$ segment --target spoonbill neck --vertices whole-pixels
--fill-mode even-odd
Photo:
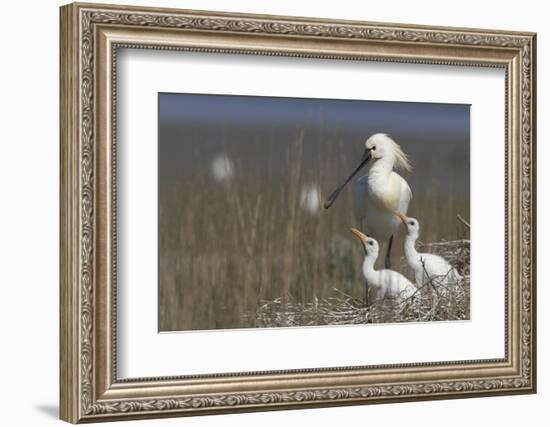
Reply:
[[[415,264],[420,262],[420,257],[415,247],[415,244],[418,236],[415,232],[414,234],[407,234],[405,238],[404,246],[404,250],[405,256],[411,264]]]
[[[394,160],[389,158],[384,157],[376,160],[370,165],[368,169],[368,173],[369,179],[388,179],[390,175],[393,170],[394,164]]]
[[[363,264],[363,273],[367,281],[370,283],[375,275],[374,265],[376,260],[376,258],[371,255],[367,255],[364,259]]]
[[[392,171],[392,165],[383,159],[377,161],[368,172],[368,176],[367,187],[368,185],[367,197],[372,204],[379,210],[388,214],[393,220],[393,212],[399,208],[398,204],[401,197],[404,185],[403,180],[398,174]]]

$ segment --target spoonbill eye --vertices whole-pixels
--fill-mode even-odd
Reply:
[[[373,151],[376,150],[376,146],[373,146],[372,149]]]
[[[413,226],[414,225],[414,221],[410,221],[409,224],[409,225]]]
[[[371,246],[374,244],[372,243],[374,242],[370,241],[367,243]]]

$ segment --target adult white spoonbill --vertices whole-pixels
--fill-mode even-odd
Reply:
[[[396,214],[406,226],[407,232],[404,243],[404,250],[406,259],[410,267],[414,270],[416,283],[418,287],[424,286],[431,279],[433,285],[444,286],[455,285],[461,279],[461,275],[442,257],[438,255],[426,253],[418,253],[415,247],[415,243],[419,236],[419,223],[417,219],[408,217],[400,212],[396,212]]]
[[[401,274],[395,271],[387,269],[383,270],[375,270],[374,265],[378,257],[379,249],[378,241],[366,235],[357,229],[353,228],[350,230],[359,238],[363,245],[365,253],[365,257],[362,266],[363,274],[367,282],[367,285],[374,295],[375,300],[381,300],[387,298],[395,299],[401,302],[406,299],[412,297],[417,291],[416,287],[405,277]]]
[[[399,228],[401,222],[394,215],[395,210],[406,213],[412,197],[412,192],[407,182],[400,175],[393,171],[394,168],[412,171],[411,165],[406,155],[398,144],[385,134],[377,133],[368,138],[365,143],[365,150],[359,164],[349,177],[327,198],[324,207],[327,209],[332,205],[344,187],[363,167],[367,166],[367,174],[358,179],[355,185],[353,201],[356,220],[362,230],[380,242],[389,241],[385,260],[385,267],[390,269],[391,263],[390,259],[393,236]]]

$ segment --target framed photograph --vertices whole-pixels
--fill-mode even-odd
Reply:
[[[61,418],[71,423],[526,393],[536,391],[536,163],[535,126],[536,38],[534,33],[436,27],[72,3],[61,8],[61,213],[60,354]]]

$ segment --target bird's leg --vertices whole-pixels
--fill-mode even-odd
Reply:
[[[365,294],[364,307],[368,309],[366,317],[366,323],[372,323],[372,320],[370,312],[369,303],[369,286],[368,281],[365,281]]]
[[[385,267],[386,269],[390,269],[391,267],[391,251],[393,239],[393,235],[392,235],[389,240],[387,251],[385,259]]]

